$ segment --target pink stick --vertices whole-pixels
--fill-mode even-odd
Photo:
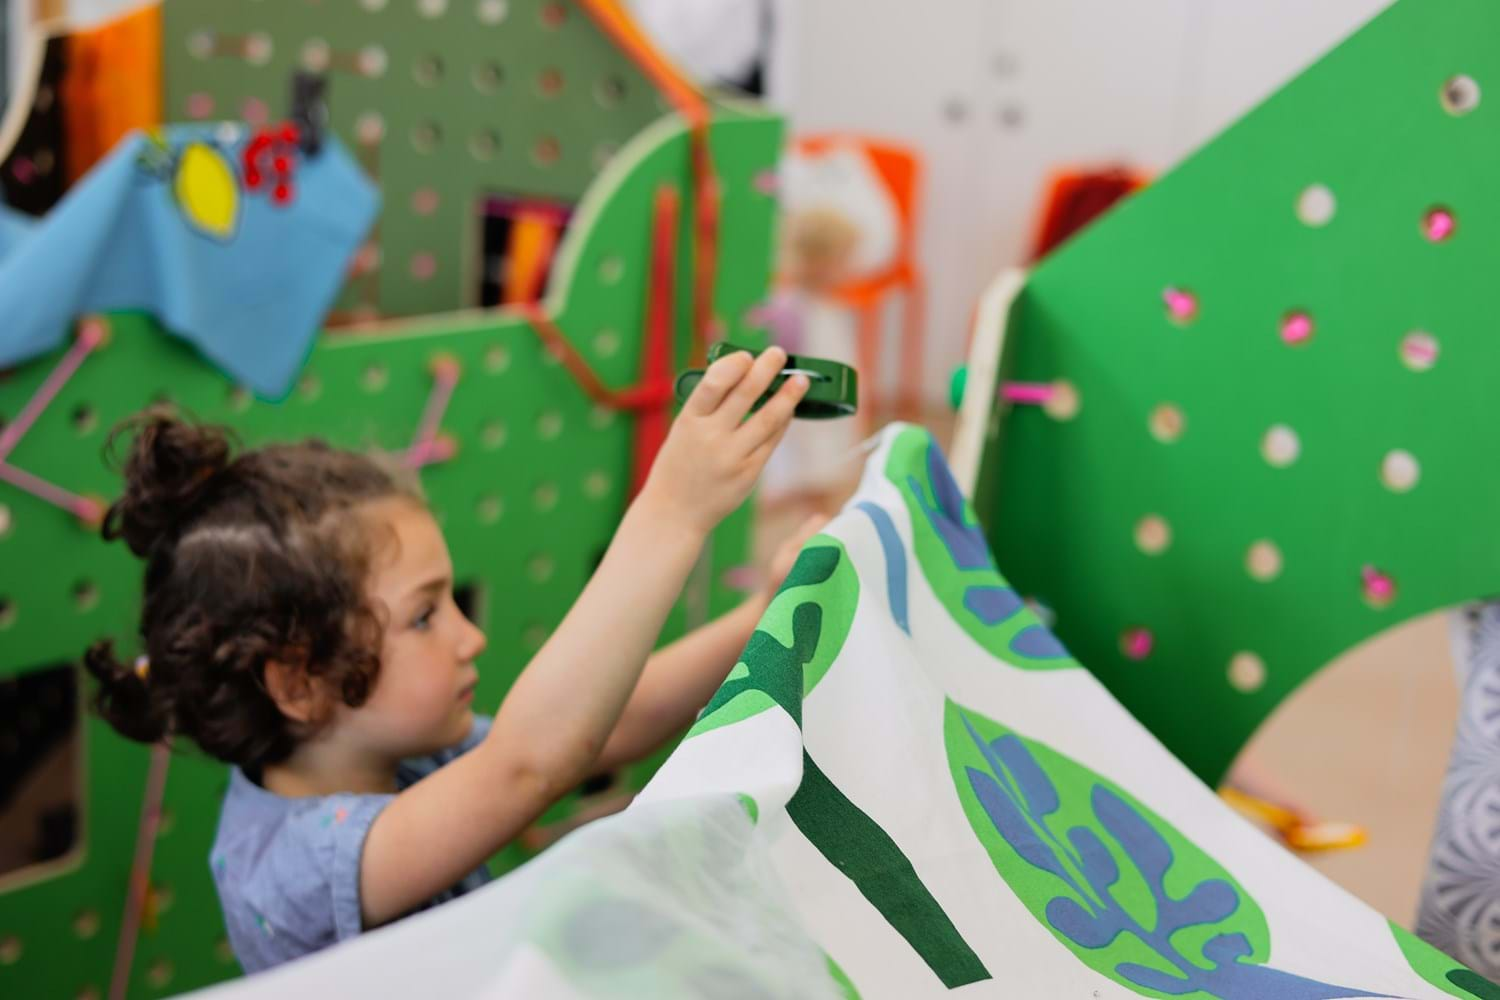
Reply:
[[[5,460],[30,427],[52,401],[90,353],[102,342],[104,335],[103,325],[95,321],[85,321],[73,346],[50,374],[15,420],[0,432],[0,463]]]
[[[1050,401],[1056,392],[1051,384],[1025,383],[1007,383],[1002,386],[1001,395],[1005,401],[1021,405],[1043,405]]]
[[[145,791],[143,797],[134,859],[109,995],[111,1000],[122,1000],[126,995],[142,916],[150,883],[150,870],[161,817],[161,809],[170,761],[170,749],[163,743],[153,747]]]
[[[84,520],[91,521],[97,520],[102,512],[96,502],[71,493],[8,464],[0,462],[0,481],[4,481],[43,500],[67,511]]]
[[[434,369],[434,385],[427,402],[413,443],[404,460],[409,467],[420,468],[426,461],[430,446],[435,439],[444,414],[450,401],[459,378],[459,369],[456,363],[444,361],[439,363]]]

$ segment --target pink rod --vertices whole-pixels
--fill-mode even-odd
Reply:
[[[43,500],[67,511],[84,520],[96,520],[101,513],[97,502],[73,494],[13,466],[0,462],[0,481],[4,481]]]
[[[150,886],[150,870],[161,817],[161,810],[170,762],[170,750],[164,742],[153,746],[139,823],[138,833],[127,898],[109,993],[110,1000],[123,1000],[127,993],[131,969],[138,939],[139,927]]]
[[[1056,392],[1051,384],[1027,383],[1006,383],[1002,386],[1001,395],[1005,401],[1022,405],[1043,405],[1050,401]]]
[[[419,468],[429,460],[430,445],[436,438],[438,430],[459,378],[459,369],[456,363],[440,363],[434,371],[434,385],[430,394],[413,443],[404,460],[409,467]]]
[[[74,344],[36,392],[16,419],[0,433],[0,463],[6,459],[35,421],[53,400],[87,357],[103,341],[103,327],[95,321],[85,322]]]

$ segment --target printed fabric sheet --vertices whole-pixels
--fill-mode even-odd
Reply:
[[[1315,873],[1236,815],[1171,756],[1066,652],[1002,578],[940,451],[926,431],[899,425],[884,432],[853,502],[806,548],[734,669],[680,747],[628,810],[578,831],[529,865],[477,893],[278,970],[210,991],[219,998],[345,995],[499,997],[993,997],[1011,1000],[1182,997],[1228,1000],[1328,1000],[1359,997],[1495,999],[1500,991]]]

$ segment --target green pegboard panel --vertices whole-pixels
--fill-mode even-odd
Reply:
[[[1259,724],[1306,679],[1353,645],[1415,616],[1500,590],[1500,538],[1490,525],[1500,491],[1493,404],[1500,345],[1491,328],[1500,303],[1500,204],[1493,181],[1500,166],[1500,8],[1486,0],[1402,0],[1217,140],[1038,266],[1011,310],[1001,371],[1021,382],[1067,381],[1077,393],[1077,414],[1061,420],[1034,406],[998,411],[978,479],[978,505],[1001,566],[1018,589],[1055,609],[1059,636],[1164,743],[1206,780],[1218,780]]]
[[[398,449],[409,446],[433,383],[429,365],[440,355],[458,360],[462,374],[441,425],[458,446],[456,458],[423,471],[424,484],[452,550],[458,583],[475,589],[480,618],[490,638],[476,704],[490,712],[585,584],[624,510],[633,422],[628,415],[595,407],[522,318],[503,312],[472,312],[406,322],[377,333],[322,337],[296,389],[280,404],[258,402],[141,314],[111,314],[109,344],[87,360],[11,456],[16,466],[77,493],[113,496],[119,484],[98,457],[109,427],[153,401],[167,398],[200,418],[234,426],[248,443],[319,435],[348,447]],[[70,997],[108,988],[150,755],[91,718],[85,729],[87,795],[82,859],[68,871],[0,892],[0,997]],[[654,197],[664,185],[689,190],[689,137],[677,121],[664,118],[627,144],[589,190],[559,257],[549,311],[573,344],[612,387],[635,383],[646,307],[646,273]],[[94,638],[116,636],[129,648],[137,621],[141,567],[119,544],[107,545],[57,509],[0,483],[0,679],[76,659]],[[151,879],[165,894],[153,927],[142,932],[128,995],[145,998],[177,993],[238,972],[226,948],[207,858],[227,770],[183,748],[173,756]],[[764,333],[744,327],[742,316],[764,296],[769,279],[774,203],[755,181],[776,163],[783,133],[779,119],[746,111],[714,121],[709,138],[723,186],[722,248],[714,305],[735,339],[762,347]],[[741,598],[723,576],[749,559],[749,512],[735,513],[713,537],[707,560],[663,633],[669,640],[698,618],[725,611]],[[678,237],[676,364],[690,361],[693,217],[683,212]],[[0,414],[13,418],[56,363],[61,351],[0,379]],[[624,775],[622,784],[639,788],[655,765],[649,762]],[[502,870],[524,859],[524,850],[511,848],[496,861]],[[577,805],[568,800],[543,820],[566,821]]]
[[[478,305],[481,260],[480,202],[488,196],[533,197],[574,205],[616,152],[666,109],[653,86],[572,0],[331,0],[325,3],[165,0],[163,14],[164,121],[221,117],[259,122],[286,116],[293,73],[310,70],[328,76],[331,126],[382,189],[385,205],[371,237],[367,271],[354,275],[336,311],[352,318],[428,314]]]

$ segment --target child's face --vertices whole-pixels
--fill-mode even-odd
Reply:
[[[472,725],[471,705],[478,677],[474,662],[487,646],[484,634],[466,618],[453,599],[453,569],[445,540],[431,515],[411,500],[389,499],[366,505],[359,514],[368,520],[375,533],[375,555],[370,593],[373,606],[386,620],[380,670],[374,690],[365,705],[348,713],[349,733],[372,751],[395,759],[432,753],[462,741]]]

